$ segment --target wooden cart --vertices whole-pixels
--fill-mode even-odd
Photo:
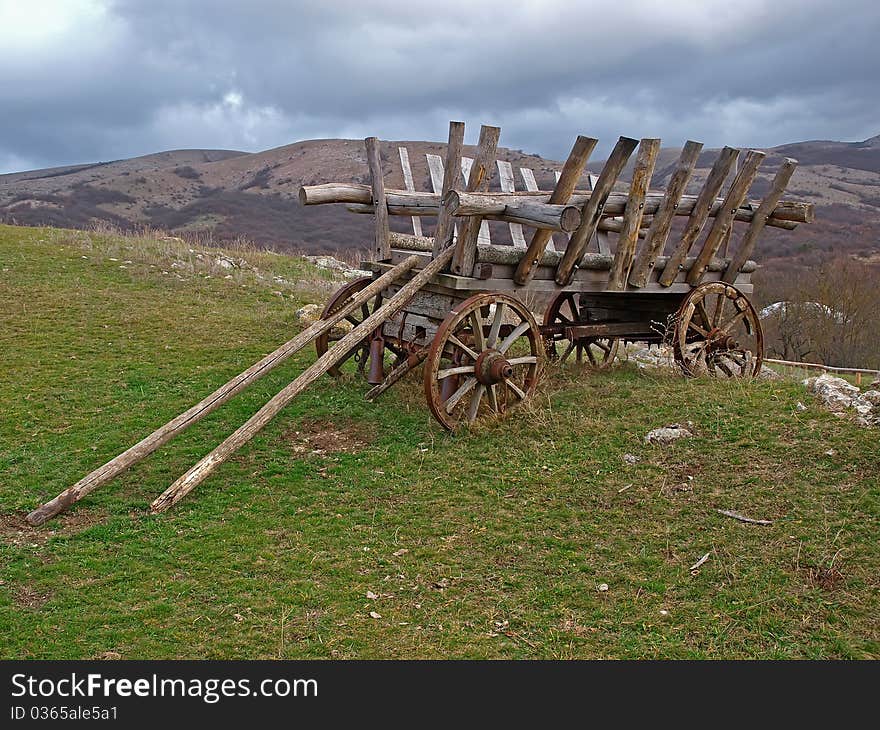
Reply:
[[[660,149],[660,140],[619,138],[599,176],[586,175],[584,189],[577,188],[597,139],[578,137],[552,191],[540,191],[531,170],[522,171],[527,190],[515,192],[511,165],[497,160],[502,191],[488,192],[500,129],[483,126],[474,160],[462,157],[464,124],[451,122],[445,167],[439,158],[428,159],[434,192],[416,192],[405,149],[400,152],[405,190],[385,189],[378,139],[365,140],[371,185],[336,183],[301,188],[302,204],[345,203],[355,212],[374,214],[376,223],[369,276],[349,283],[332,297],[319,320],[188,409],[27,515],[31,524],[40,525],[140,461],[312,342],[320,357],[150,504],[154,512],[164,511],[188,494],[323,373],[338,374],[345,361],[354,360],[373,386],[367,397],[374,399],[422,363],[424,388],[430,410],[442,427],[452,430],[479,418],[503,415],[533,394],[546,357],[564,360],[572,354],[598,368],[612,362],[620,341],[672,342],[676,359],[685,374],[751,378],[760,371],[763,353],[761,325],[748,296],[755,264],[749,260],[761,231],[767,225],[788,229],[813,219],[812,205],[780,200],[797,162],[783,159],[762,202],[746,200],[765,153],[749,149],[736,169],[740,150],[722,148],[696,197],[684,194],[703,146],[689,141],[671,170],[665,191],[648,190]],[[510,227],[511,246],[492,244],[486,221],[503,221]],[[389,215],[412,216],[413,235],[390,232]],[[734,255],[727,255],[735,222],[745,224]],[[617,180],[635,152],[630,182],[619,191]],[[676,215],[685,222],[664,255]],[[433,236],[422,236],[424,216],[434,217]],[[532,313],[544,299],[542,318]],[[710,218],[711,223],[700,247],[698,241]],[[460,166],[466,177],[457,183]]]
[[[423,261],[402,280],[386,288],[346,319],[354,326],[396,294],[417,271],[448,258],[400,311],[389,317],[347,354],[375,387],[367,397],[374,398],[425,361],[423,376],[427,404],[438,422],[447,429],[506,412],[533,394],[545,357],[565,361],[570,355],[597,368],[609,365],[621,342],[671,342],[680,369],[689,376],[754,377],[762,366],[763,346],[760,320],[748,297],[755,264],[750,258],[761,230],[768,225],[788,229],[814,218],[811,204],[780,200],[797,163],[789,158],[781,162],[762,202],[746,198],[766,154],[722,148],[696,196],[684,194],[702,150],[701,143],[688,141],[670,172],[664,192],[648,189],[660,149],[660,139],[619,139],[598,177],[584,173],[597,139],[578,137],[552,191],[538,191],[531,170],[522,170],[526,191],[515,192],[510,164],[495,158],[500,129],[483,126],[475,159],[461,158],[464,124],[452,122],[445,165],[429,156],[434,192],[415,192],[407,149],[399,148],[405,190],[386,190],[378,139],[365,140],[371,185],[332,183],[301,188],[302,204],[347,203],[351,211],[375,214],[376,228],[372,259],[362,265],[374,274],[342,287],[328,302],[323,313],[328,318],[379,275],[416,253]],[[500,246],[489,241],[486,220],[508,222],[512,244]],[[412,216],[415,236],[389,231],[389,215]],[[739,221],[744,228],[735,253],[728,256],[734,226]],[[497,161],[502,192],[488,192],[488,183]],[[329,332],[316,342],[321,355],[339,336]],[[634,153],[629,185],[621,186],[617,181]],[[424,216],[434,216],[433,236],[421,236]],[[670,242],[676,215],[684,222]],[[543,317],[532,313],[542,301]],[[527,245],[523,225],[532,229]]]

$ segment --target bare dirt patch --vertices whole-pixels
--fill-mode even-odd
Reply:
[[[80,532],[94,525],[102,523],[107,519],[106,513],[100,511],[79,509],[71,513],[63,515],[40,527],[33,527],[27,522],[25,513],[0,513],[0,543],[17,547],[26,546],[37,547],[43,545],[51,538],[57,536],[69,536]]]
[[[372,440],[363,428],[352,422],[339,423],[323,420],[301,422],[296,429],[291,429],[285,433],[285,438],[289,441],[294,454],[305,454],[309,453],[317,455],[340,453],[357,453],[363,450]]]
[[[10,586],[10,593],[14,602],[21,607],[32,610],[38,610],[51,598],[51,594],[47,592],[39,590],[28,584]]]

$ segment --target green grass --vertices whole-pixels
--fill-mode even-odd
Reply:
[[[880,658],[879,435],[821,410],[796,382],[728,383],[640,373],[626,366],[601,374],[569,368],[550,374],[534,404],[507,420],[451,437],[431,422],[417,377],[406,381],[374,405],[363,401],[364,382],[320,380],[212,477],[167,514],[150,516],[146,505],[295,376],[314,356],[303,353],[60,518],[35,531],[22,525],[23,515],[195,402],[288,338],[297,330],[294,312],[316,276],[301,260],[250,252],[259,265],[297,283],[277,295],[276,284],[241,273],[230,279],[193,270],[179,277],[163,264],[167,244],[51,230],[0,227],[0,404],[0,655],[4,658],[92,658],[111,652],[130,658]],[[642,437],[652,427],[693,420],[696,436],[666,448],[646,446]],[[775,520],[771,527],[744,524],[718,514],[717,508]],[[688,568],[707,552],[710,559],[693,575]]]

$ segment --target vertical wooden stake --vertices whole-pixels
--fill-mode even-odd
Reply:
[[[440,192],[440,200],[442,201],[447,193],[455,187],[455,181],[460,162],[465,130],[464,122],[450,121],[449,128],[445,173],[441,175],[440,190],[436,190],[436,185],[434,167],[439,166],[435,163],[432,169],[432,183],[435,188],[435,192]],[[441,204],[438,216],[433,248],[433,256],[435,257],[450,244],[454,233],[454,222],[448,208]]]
[[[367,160],[371,176],[372,197],[375,219],[375,238],[373,252],[376,261],[385,261],[390,259],[390,236],[389,219],[379,147],[379,140],[375,137],[367,137],[365,141]]]

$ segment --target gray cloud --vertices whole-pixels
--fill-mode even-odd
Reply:
[[[880,10],[874,3],[789,0],[704,1],[536,2],[449,0],[445,3],[342,0],[320,4],[274,0],[44,0],[40,3],[0,3],[0,92],[4,101],[0,137],[0,171],[124,157],[172,148],[217,147],[257,150],[312,137],[444,138],[449,118],[466,120],[472,140],[481,121],[503,126],[502,144],[559,158],[579,132],[599,137],[605,152],[619,135],[661,137],[671,145],[692,137],[706,143],[767,146],[805,139],[861,139],[879,133]]]

